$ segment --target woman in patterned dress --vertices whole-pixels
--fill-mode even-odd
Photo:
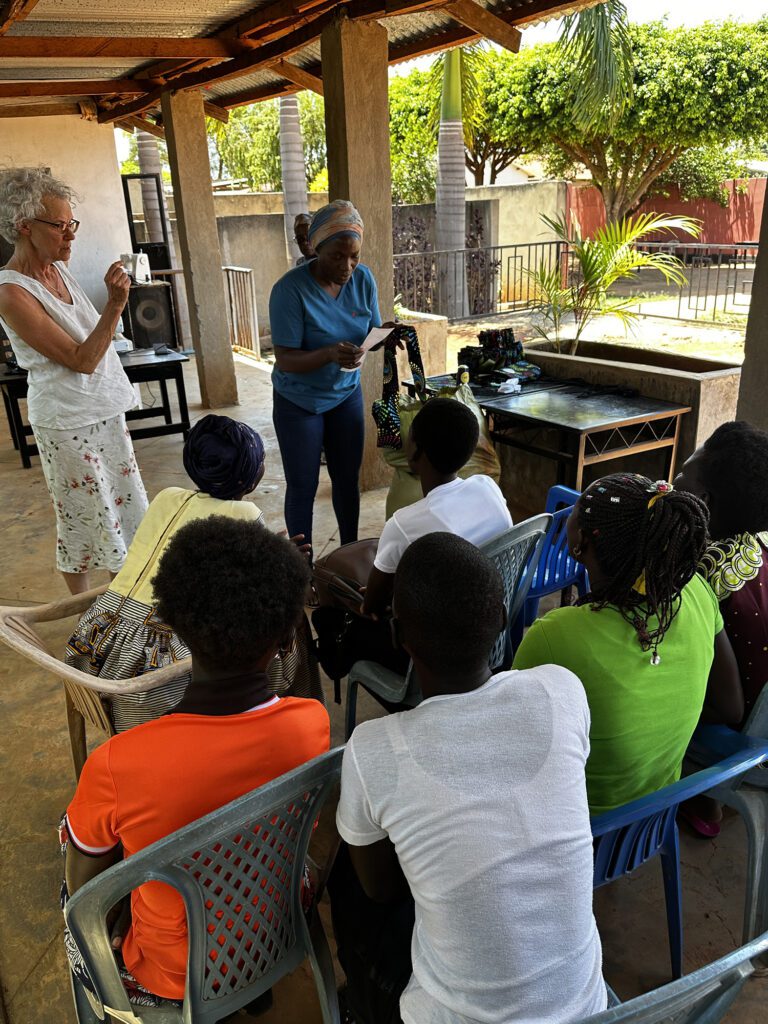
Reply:
[[[19,365],[28,372],[28,414],[56,515],[57,533],[57,565],[73,595],[90,589],[90,569],[105,569],[114,576],[124,563],[129,545],[148,505],[125,420],[125,412],[136,404],[136,396],[111,342],[129,293],[130,279],[119,261],[112,264],[104,277],[108,299],[100,316],[66,265],[79,224],[72,216],[73,191],[43,168],[4,171],[0,178],[0,234],[14,244],[14,255],[0,272],[0,317]]]
[[[706,503],[710,513],[710,542],[698,567],[718,597],[722,615],[739,667],[747,717],[768,679],[768,434],[743,421],[732,421],[721,425],[685,463],[675,482],[676,488],[690,491]]]

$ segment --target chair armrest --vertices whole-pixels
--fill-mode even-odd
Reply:
[[[142,1018],[135,1013],[123,985],[115,959],[106,922],[108,912],[120,899],[129,894],[134,886],[133,873],[128,871],[128,879],[121,885],[122,876],[111,868],[109,872],[90,880],[69,899],[64,909],[65,920],[86,966],[103,1008],[108,1011],[106,1019],[114,1018],[126,1024],[141,1024]]]
[[[744,726],[743,732],[750,737],[768,737],[768,685],[766,685],[758,696],[753,708]]]
[[[667,807],[672,806],[742,775],[768,759],[768,741],[757,741],[746,738],[742,750],[713,765],[666,787],[615,809],[596,816],[591,819],[593,837],[597,837],[641,820]]]
[[[80,614],[89,608],[96,598],[106,592],[109,585],[105,584],[99,587],[80,594],[72,595],[53,602],[25,607],[0,607],[0,618],[10,614],[17,619],[29,622],[43,622],[54,621],[67,618],[76,614]]]

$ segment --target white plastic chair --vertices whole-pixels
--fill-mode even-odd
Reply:
[[[755,971],[754,961],[768,952],[768,933],[698,970],[651,992],[611,1007],[600,1013],[583,1020],[578,1024],[719,1024],[736,999],[747,980]]]
[[[747,880],[742,941],[747,942],[768,929],[768,769],[765,765],[751,771],[739,779],[735,779],[710,791],[709,796],[734,809],[742,816],[747,832]],[[741,751],[753,740],[768,740],[768,684],[760,694],[742,730],[736,731],[720,725],[701,725],[695,732],[686,755],[686,759],[697,765],[710,765]]]
[[[53,655],[35,628],[37,623],[64,620],[81,614],[107,589],[107,585],[51,603],[26,607],[0,606],[0,640],[28,660],[59,678],[64,686],[68,729],[75,773],[79,777],[87,756],[86,723],[95,727],[109,736],[114,734],[114,728],[108,711],[101,699],[101,695],[117,694],[121,695],[148,692],[180,679],[191,672],[191,658],[186,658],[166,667],[139,676],[121,680],[102,679],[71,667]]]
[[[325,799],[340,777],[343,748],[336,748],[153,844],[101,874],[76,891],[64,908],[66,921],[93,984],[95,996],[72,975],[74,997],[79,1024],[95,1024],[107,1015],[129,1024],[213,1024],[258,998],[308,957],[314,975],[324,1024],[339,1024],[339,1013],[332,959],[316,907],[306,916],[302,908],[302,887],[305,861],[314,824]],[[106,920],[111,907],[147,881],[161,881],[175,888],[185,903],[189,939],[186,990],[182,1008],[167,1002],[151,1009],[130,1004],[115,961]]]
[[[545,513],[533,517],[509,529],[478,548],[495,564],[503,580],[508,626],[499,634],[488,662],[494,672],[501,671],[511,667],[513,653],[511,631],[522,608],[534,574],[545,536],[554,517]],[[422,700],[419,686],[410,665],[405,677],[374,662],[362,660],[354,664],[348,675],[346,713],[346,738],[349,738],[355,726],[357,693],[360,686],[381,700],[404,709],[418,705]]]

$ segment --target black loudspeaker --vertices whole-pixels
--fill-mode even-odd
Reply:
[[[127,304],[122,314],[124,334],[132,340],[135,348],[151,348],[162,344],[175,349],[178,345],[178,340],[173,305],[171,285],[167,282],[151,282],[131,285]]]
[[[137,251],[145,253],[148,257],[150,268],[152,272],[169,270],[171,268],[169,246],[163,242],[144,242],[138,244]]]

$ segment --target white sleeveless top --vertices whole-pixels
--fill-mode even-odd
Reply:
[[[77,373],[50,359],[23,341],[4,320],[0,319],[20,366],[28,371],[28,417],[31,425],[49,428],[65,429],[82,427],[123,413],[136,405],[136,395],[112,344],[92,374]],[[62,262],[55,264],[72,298],[72,304],[61,301],[36,280],[13,270],[0,269],[0,285],[11,283],[23,287],[38,300],[51,318],[77,343],[84,342],[99,322],[100,315],[76,280]]]

